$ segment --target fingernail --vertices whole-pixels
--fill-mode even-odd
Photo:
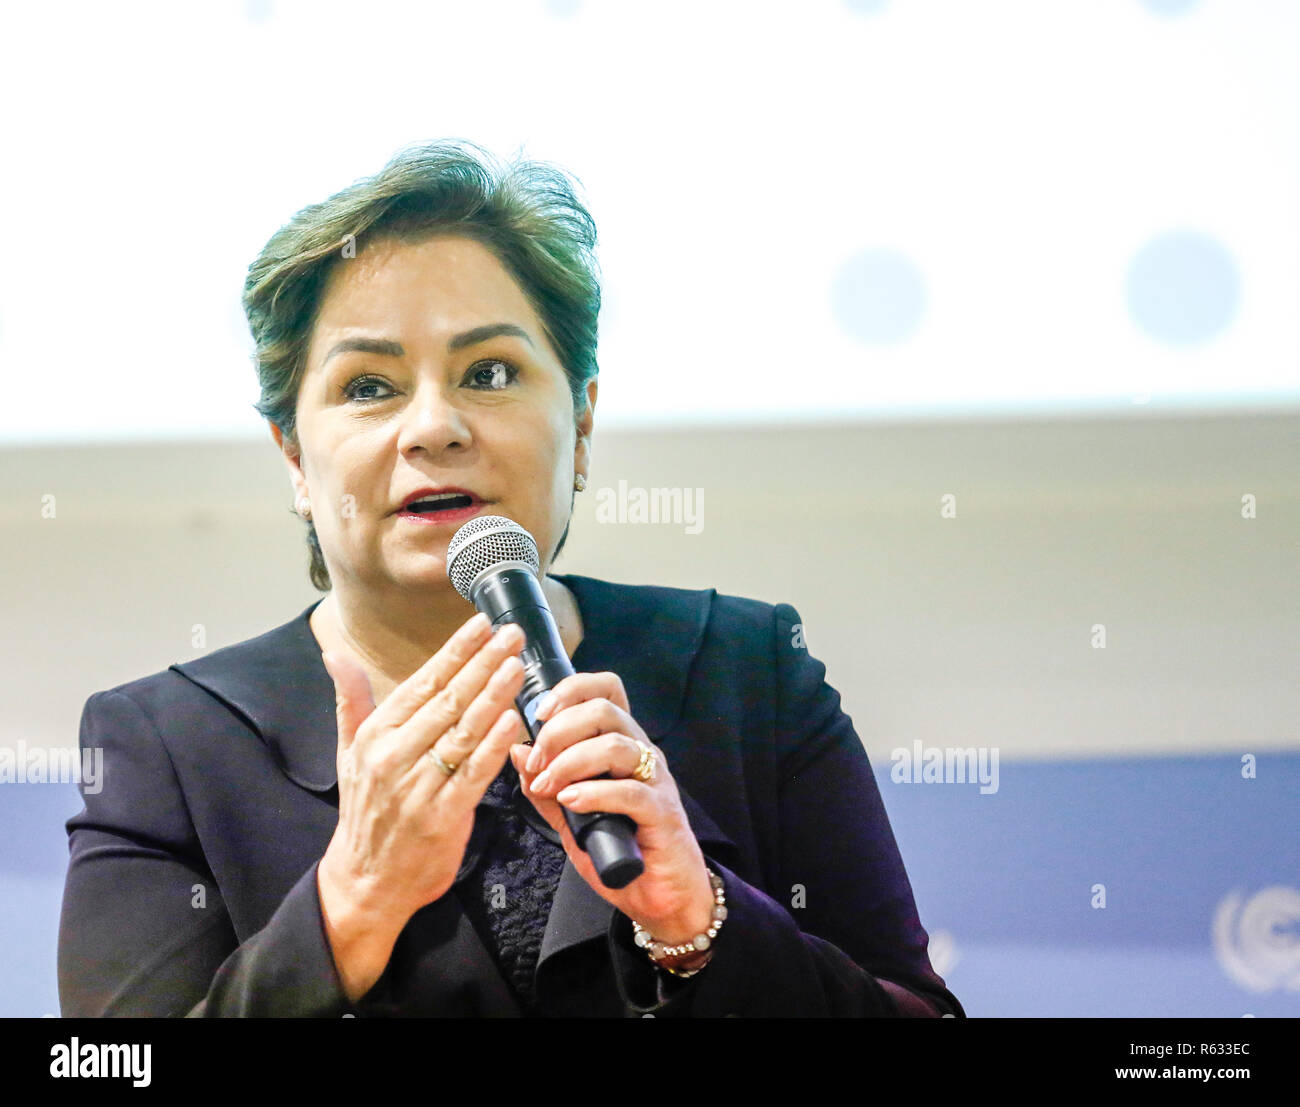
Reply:
[[[494,677],[504,683],[513,677],[519,668],[522,668],[522,663],[518,657],[512,655],[505,658],[498,667]]]
[[[569,803],[578,797],[579,793],[574,787],[570,786],[559,792],[556,797],[557,801],[564,803]]]
[[[526,771],[531,772],[535,772],[540,769],[543,763],[543,758],[541,748],[534,745],[525,767]]]
[[[534,793],[540,793],[548,787],[551,781],[549,773],[543,772],[535,778],[530,787],[530,791]]]

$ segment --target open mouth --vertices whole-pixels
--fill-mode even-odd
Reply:
[[[439,512],[459,510],[473,506],[474,502],[470,496],[457,493],[450,493],[418,500],[408,505],[402,511],[420,514],[430,514]]]

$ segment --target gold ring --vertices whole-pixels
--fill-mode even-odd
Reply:
[[[641,758],[632,776],[639,781],[646,783],[651,783],[655,780],[657,760],[657,755],[653,748],[645,743],[638,741],[638,744],[641,748]]]
[[[450,764],[441,757],[432,746],[428,751],[428,756],[439,769],[449,777],[458,769],[460,763],[454,764]]]

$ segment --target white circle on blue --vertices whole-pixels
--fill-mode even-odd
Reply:
[[[925,312],[926,294],[924,282],[919,271],[906,256],[890,249],[879,248],[864,251],[848,259],[835,274],[831,289],[832,311],[838,324],[855,339],[871,345],[887,345],[901,342],[914,332]]]
[[[1125,289],[1128,308],[1136,324],[1154,338],[1173,345],[1193,345],[1207,341],[1226,329],[1236,313],[1240,297],[1240,278],[1232,254],[1215,239],[1196,231],[1171,231],[1155,237],[1138,251],[1129,266]]]

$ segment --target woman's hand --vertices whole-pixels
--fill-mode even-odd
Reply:
[[[340,654],[323,655],[337,692],[339,822],[318,869],[318,885],[327,933],[346,992],[353,1001],[369,990],[384,970],[398,935],[415,911],[442,896],[452,886],[473,828],[476,805],[502,768],[511,742],[524,731],[513,701],[523,683],[522,632],[513,624],[492,635],[487,618],[480,614],[467,621],[435,655],[376,707],[366,675],[354,659]],[[431,749],[456,770],[449,776],[428,756]]]
[[[614,907],[649,930],[652,936],[671,945],[688,942],[710,925],[714,900],[704,859],[663,756],[632,717],[623,683],[615,673],[574,673],[551,690],[555,700],[538,714],[545,722],[532,747],[518,743],[509,752],[521,779],[521,788],[550,826],[560,834],[567,855],[586,882]],[[578,847],[563,817],[561,804],[576,813],[596,811],[628,815],[637,825],[637,839],[645,864],[644,873],[622,889],[610,889],[602,883],[587,854]],[[654,780],[644,783],[632,777],[641,759],[641,742],[657,753]],[[618,779],[592,780],[605,772]]]

